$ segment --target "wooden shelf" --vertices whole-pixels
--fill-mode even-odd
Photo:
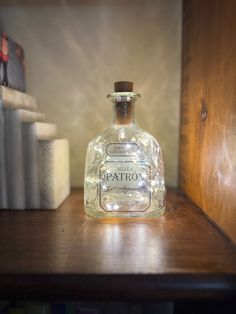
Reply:
[[[150,300],[209,299],[231,297],[236,294],[236,248],[218,229],[209,222],[199,209],[192,204],[177,190],[169,190],[167,197],[167,210],[165,215],[157,219],[94,220],[86,217],[83,210],[83,196],[82,191],[75,190],[57,211],[0,211],[0,297],[29,298],[64,298],[84,299],[91,298],[95,299]]]

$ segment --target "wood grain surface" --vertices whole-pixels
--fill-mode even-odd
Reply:
[[[236,38],[235,34],[236,26],[236,1],[232,0],[223,1],[219,0],[209,1],[197,0],[184,1],[183,10],[183,60],[182,89],[181,127],[180,146],[180,187],[214,222],[236,242]]]
[[[221,232],[206,219],[205,215],[179,192],[175,190],[169,190],[167,194],[167,207],[166,214],[160,218],[132,219],[95,220],[85,216],[83,208],[83,191],[73,191],[71,195],[57,211],[0,211],[0,297],[35,298],[68,298],[121,299],[157,300],[222,298],[233,297],[236,293],[236,248]]]

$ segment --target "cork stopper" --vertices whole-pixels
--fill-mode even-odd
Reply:
[[[115,92],[133,92],[133,82],[127,81],[119,81],[114,83],[114,88]]]

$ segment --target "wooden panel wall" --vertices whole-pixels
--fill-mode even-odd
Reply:
[[[183,58],[181,123],[179,185],[186,194],[235,242],[236,242],[236,0],[186,0],[183,4]]]

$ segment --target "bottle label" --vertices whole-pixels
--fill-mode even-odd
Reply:
[[[139,151],[139,145],[136,143],[130,142],[126,142],[128,143],[109,143],[106,147],[106,154],[109,156],[132,156],[137,155],[137,154]]]
[[[145,161],[107,161],[100,167],[100,206],[107,211],[145,211],[150,206],[151,200],[151,172],[150,167]]]

